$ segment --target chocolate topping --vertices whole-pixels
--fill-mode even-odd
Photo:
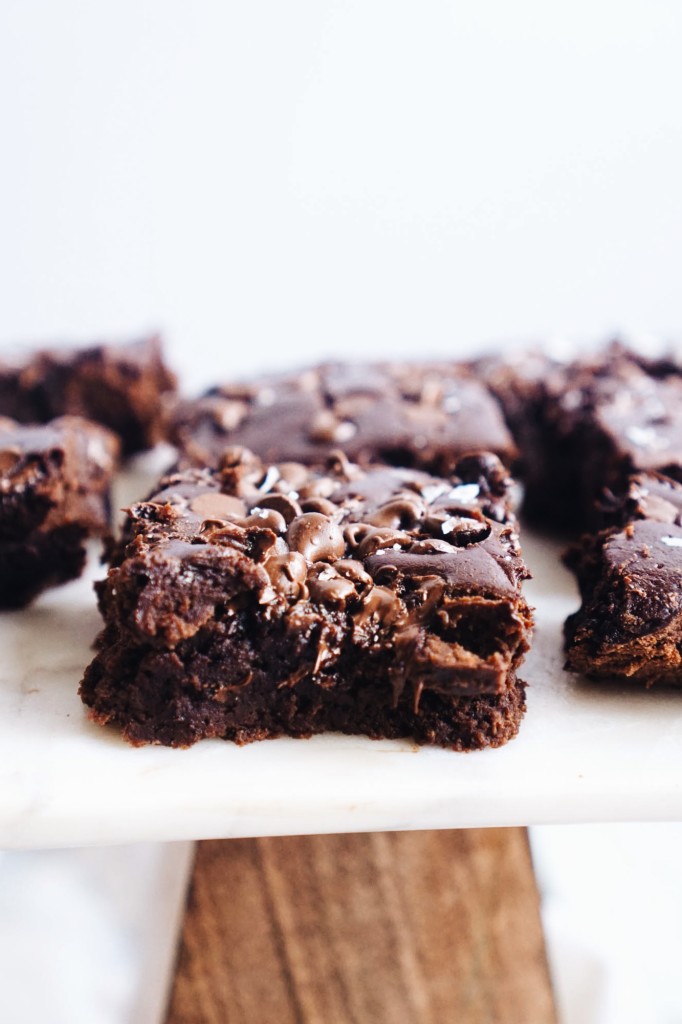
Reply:
[[[482,384],[461,367],[445,364],[395,364],[353,365],[331,364],[310,369],[296,376],[268,377],[248,383],[216,388],[199,401],[179,403],[174,417],[173,436],[181,451],[182,464],[217,465],[227,444],[239,444],[256,452],[267,461],[293,460],[308,465],[322,467],[332,449],[340,449],[351,461],[365,465],[379,463],[420,467],[448,476],[457,460],[466,453],[493,451],[509,466],[517,454],[496,402]]]
[[[375,579],[385,579],[387,575],[412,576],[432,575],[471,594],[479,594],[489,597],[506,597],[514,593],[516,581],[511,580],[497,559],[500,552],[492,553],[482,544],[472,549],[454,549],[435,553],[379,552],[366,560],[367,569]]]
[[[337,563],[333,579],[346,579],[366,590],[377,573],[415,576],[434,575],[473,592],[508,596],[525,573],[510,528],[487,517],[492,489],[496,490],[495,506],[502,500],[504,472],[492,455],[475,461],[476,484],[464,482],[458,477],[442,481],[417,471],[379,468],[366,473],[342,461],[333,461],[329,472],[314,474],[289,464],[271,466],[266,473],[251,453],[232,450],[222,472],[192,471],[166,478],[156,496],[132,509],[132,520],[150,524],[160,517],[167,521],[168,505],[176,517],[171,526],[176,535],[194,536],[194,543],[236,543],[259,559],[275,549],[278,559],[270,573],[279,578],[288,552],[297,555],[295,581],[300,584],[300,555],[309,566],[324,562],[323,571],[315,573],[315,585],[332,582],[328,566]],[[318,590],[349,597],[350,589],[338,583]],[[311,501],[323,506],[325,511],[306,511]],[[294,479],[299,491],[281,493]],[[289,573],[283,590],[291,591]],[[470,473],[473,460],[467,459],[464,465]],[[255,534],[263,535],[254,547]]]

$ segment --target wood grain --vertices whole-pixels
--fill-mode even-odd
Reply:
[[[525,829],[496,829],[212,841],[199,844],[166,1024],[448,1024],[556,1024],[538,910],[538,900]]]

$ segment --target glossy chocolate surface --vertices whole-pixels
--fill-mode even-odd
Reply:
[[[266,461],[293,461],[321,467],[332,450],[342,450],[352,461],[365,465],[381,463],[420,468],[447,476],[458,459],[469,452],[491,451],[510,466],[517,453],[497,402],[474,376],[450,364],[327,364],[290,376],[260,378],[252,382],[217,388],[199,400],[178,405],[172,430],[185,464],[216,465],[224,448],[234,443],[251,449]]]

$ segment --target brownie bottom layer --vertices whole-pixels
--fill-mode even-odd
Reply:
[[[86,556],[85,542],[86,530],[74,524],[47,531],[35,531],[25,539],[8,541],[0,539],[0,609],[15,609],[24,607],[45,589],[79,577],[83,569]]]
[[[428,691],[422,692],[415,712],[413,693],[403,695],[395,707],[387,696],[388,686],[366,685],[336,693],[316,683],[303,681],[292,687],[284,687],[264,693],[261,687],[244,685],[240,694],[228,693],[224,702],[215,696],[207,697],[191,687],[171,691],[157,678],[157,686],[111,687],[97,658],[88,670],[81,686],[81,696],[90,709],[90,719],[101,724],[111,723],[119,727],[124,737],[134,745],[153,743],[184,748],[203,738],[223,738],[242,744],[283,735],[304,738],[327,731],[363,735],[373,738],[412,738],[417,744],[429,744],[464,751],[500,746],[516,735],[525,710],[525,683],[515,679],[503,694],[450,698]]]

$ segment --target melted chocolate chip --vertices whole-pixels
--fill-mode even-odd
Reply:
[[[273,509],[280,514],[287,525],[288,525],[296,518],[302,514],[302,509],[298,502],[288,495],[279,493],[263,495],[258,501],[258,507],[262,509]]]
[[[243,517],[246,513],[246,507],[243,501],[236,497],[213,491],[209,491],[195,495],[189,503],[190,510],[197,516],[206,520],[222,520],[236,517]]]
[[[367,517],[367,522],[373,525],[381,527],[388,527],[394,530],[408,530],[414,528],[419,521],[425,517],[425,503],[416,495],[410,495],[406,494],[388,502],[381,506]]]
[[[287,540],[291,548],[302,553],[307,560],[312,562],[340,558],[346,550],[342,532],[338,525],[320,513],[313,512],[304,514],[293,521],[289,526],[287,532]]]
[[[307,571],[307,564],[305,558],[299,552],[289,552],[282,554],[276,554],[268,558],[264,564],[274,588],[279,595],[288,600],[294,600],[304,599],[308,593],[306,585]]]

